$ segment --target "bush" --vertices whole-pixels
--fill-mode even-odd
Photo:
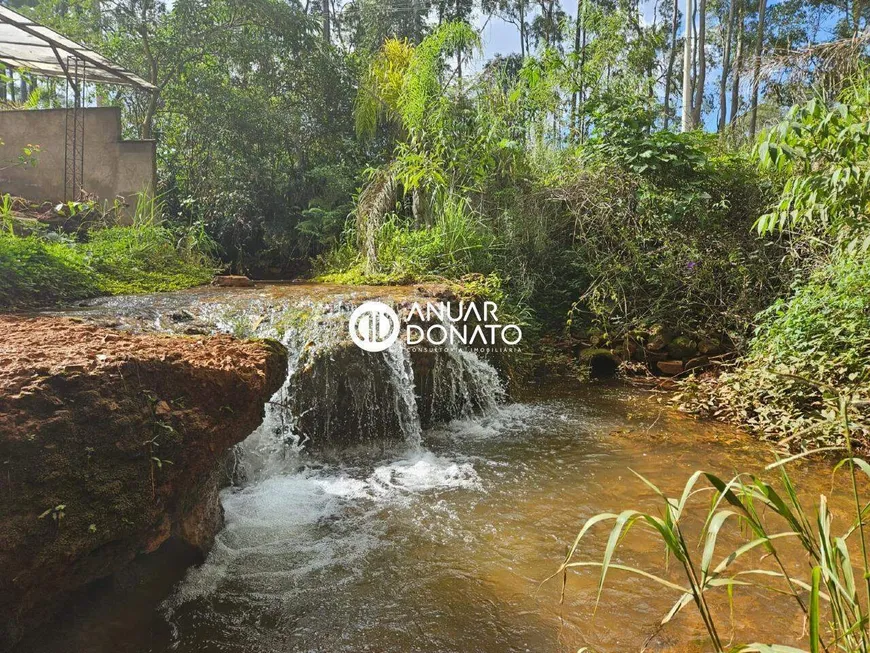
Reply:
[[[713,413],[750,426],[756,431],[771,437],[799,435],[803,447],[815,441],[829,443],[837,437],[835,427],[825,409],[832,395],[855,392],[859,397],[857,405],[861,406],[861,399],[870,398],[870,259],[841,254],[828,264],[814,272],[805,284],[797,286],[791,298],[777,301],[759,317],[761,322],[748,354],[733,372],[722,375],[719,379],[694,382],[681,397],[688,407]],[[865,403],[859,418],[853,426],[856,436],[870,439],[870,411]]]
[[[117,226],[90,232],[85,242],[78,242],[51,232],[39,235],[17,236],[10,231],[0,233],[0,307],[28,307],[93,297],[98,295],[173,290],[206,283],[214,275],[213,244],[198,226],[183,230],[171,229],[155,216],[152,210],[145,216],[141,210],[133,226]]]
[[[343,283],[407,283],[428,278],[457,279],[472,272],[486,274],[494,270],[492,254],[496,239],[484,226],[465,200],[450,198],[444,203],[444,207],[431,226],[416,228],[404,217],[394,213],[389,215],[380,226],[375,236],[376,270],[364,274],[364,261],[350,245],[340,247],[319,263],[322,273],[319,280]]]
[[[118,226],[95,232],[90,241],[81,246],[81,252],[88,265],[98,276],[99,289],[104,293],[115,294],[176,290],[206,283],[211,279],[214,273],[214,265],[210,258],[210,243],[204,235],[193,232],[178,233],[159,223],[150,222],[130,227]]]
[[[7,232],[0,232],[0,306],[9,307],[48,304],[94,296],[100,293],[99,284],[74,243],[63,241],[52,242],[36,236],[17,237]]]
[[[689,159],[704,162],[689,172],[683,162],[668,176],[661,167],[640,172],[609,164],[597,166],[565,179],[551,191],[572,216],[575,243],[571,275],[578,281],[571,321],[600,331],[617,340],[627,333],[661,325],[674,332],[682,332],[743,346],[752,332],[754,316],[787,287],[790,270],[781,243],[766,243],[751,232],[752,224],[766,202],[767,192],[744,158],[734,155],[714,157],[693,144],[695,155]]]

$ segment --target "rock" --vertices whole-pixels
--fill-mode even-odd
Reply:
[[[709,358],[705,356],[700,356],[695,358],[690,359],[685,365],[685,369],[688,370],[703,368],[709,366]]]
[[[227,450],[252,432],[261,421],[265,402],[281,386],[286,374],[286,350],[276,342],[238,342],[226,336],[199,339],[120,333],[60,318],[0,316],[0,470],[0,615],[0,650],[7,650],[28,630],[48,618],[77,590],[124,569],[140,552],[156,550],[171,537],[206,552],[222,522],[221,508],[217,499]],[[185,410],[166,411],[169,405],[161,396],[182,404]],[[104,361],[92,355],[94,349],[108,354]]]
[[[650,363],[654,363],[668,359],[668,355],[667,351],[654,351],[642,349],[638,353],[637,360]]]
[[[674,376],[684,372],[684,367],[682,361],[676,360],[665,360],[656,362],[656,366],[661,373],[667,376]]]
[[[672,335],[663,326],[659,325],[651,330],[650,334],[645,347],[647,350],[655,352],[665,349],[672,339]]]
[[[240,275],[217,275],[212,281],[212,285],[222,287],[252,287],[255,285],[254,281],[246,276]]]
[[[189,311],[183,309],[169,314],[169,319],[173,322],[178,323],[185,322],[189,322],[195,320],[195,316]]]
[[[688,336],[679,336],[671,341],[667,346],[667,350],[672,358],[684,360],[694,357],[697,353],[697,343]]]
[[[724,348],[719,340],[708,338],[699,339],[697,348],[699,353],[705,355],[712,356],[724,353]]]
[[[165,401],[161,400],[157,402],[154,411],[155,415],[162,416],[169,415],[172,411],[170,405]]]
[[[591,376],[595,378],[606,378],[613,377],[616,373],[621,362],[618,356],[612,351],[608,349],[598,348],[589,348],[581,351],[579,357],[581,363],[588,366]]]

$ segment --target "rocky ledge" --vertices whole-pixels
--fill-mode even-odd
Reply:
[[[0,316],[0,597],[0,651],[10,648],[28,629],[51,616],[74,591],[123,569],[139,554],[152,552],[173,537],[204,551],[209,548],[223,518],[217,494],[225,479],[224,465],[229,447],[245,438],[262,421],[265,402],[281,385],[286,373],[286,350],[272,341],[242,342],[225,337],[192,338],[126,334],[61,318]]]

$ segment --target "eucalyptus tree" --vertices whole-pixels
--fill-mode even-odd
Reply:
[[[668,53],[668,61],[666,69],[664,85],[663,121],[665,129],[668,129],[670,118],[670,103],[672,87],[674,68],[677,51],[677,39],[680,17],[679,4],[679,0],[673,0],[671,20],[671,24],[670,43]]]
[[[759,0],[758,7],[758,19],[755,42],[755,51],[753,63],[753,72],[750,105],[750,119],[749,130],[750,138],[754,139],[757,127],[758,106],[761,78],[761,61],[764,43],[765,17],[767,6],[767,0]]]
[[[684,133],[692,128],[692,71],[694,67],[694,39],[693,35],[694,29],[694,0],[685,0],[684,19],[684,54],[683,58],[682,111],[681,129]]]
[[[525,58],[529,53],[529,18],[533,13],[534,9],[531,0],[482,0],[481,7],[484,13],[496,16],[515,27],[518,33],[520,50],[520,57]]]
[[[704,94],[706,78],[706,47],[707,43],[706,36],[707,0],[698,0],[697,11],[698,25],[697,40],[695,44],[697,73],[694,84],[694,95],[692,111],[692,127],[697,128],[701,125]]]
[[[740,0],[728,0],[728,14],[727,29],[723,46],[723,54],[719,90],[719,115],[717,123],[717,128],[720,133],[725,131],[726,123],[727,101],[726,102],[727,90],[727,83],[731,67],[731,48],[733,41],[737,11],[737,6]]]
[[[345,48],[359,52],[376,53],[387,38],[407,39],[412,43],[418,43],[430,32],[429,17],[434,3],[430,0],[351,0],[347,4],[343,5],[338,17],[342,26]]]

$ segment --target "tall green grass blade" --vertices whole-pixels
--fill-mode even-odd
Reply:
[[[715,548],[718,535],[722,527],[728,518],[732,516],[737,516],[737,513],[727,510],[717,512],[710,522],[710,527],[707,531],[706,537],[706,541],[702,556],[701,569],[703,577],[706,578],[711,563]]]
[[[605,581],[607,572],[617,545],[621,538],[624,530],[627,531],[631,526],[633,520],[642,515],[638,511],[630,510],[625,510],[617,517],[616,522],[611,532],[606,545],[596,599],[596,609],[599,604]]]
[[[812,572],[812,578],[809,611],[809,625],[810,653],[820,653],[820,602],[819,598],[822,575],[821,567],[815,566]]]

